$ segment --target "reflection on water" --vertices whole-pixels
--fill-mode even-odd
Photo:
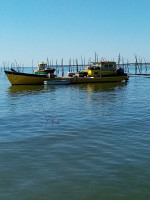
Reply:
[[[58,89],[62,89],[68,87],[66,88],[70,87],[74,89],[81,90],[87,90],[88,93],[103,92],[109,92],[115,90],[116,87],[122,87],[127,85],[127,82],[120,82],[118,83],[96,83],[84,84],[70,85],[64,86],[66,85],[14,85],[9,87],[9,94],[22,94],[26,95],[31,94],[36,94],[41,92],[42,91],[46,91],[50,92]]]
[[[35,94],[40,93],[46,89],[44,86],[45,85],[12,85],[14,86],[10,86],[8,90],[10,95],[24,95]],[[47,88],[49,92],[52,88]]]
[[[112,91],[116,89],[116,87],[121,87],[119,88],[126,86],[127,84],[127,82],[114,82],[110,83],[97,83],[83,84],[73,85],[73,87],[78,89],[81,90],[86,90],[89,92],[87,93],[104,92],[108,92]]]
[[[13,85],[9,87],[9,91],[12,92],[17,93],[17,92],[32,91],[34,90],[35,91],[43,89],[43,85]]]

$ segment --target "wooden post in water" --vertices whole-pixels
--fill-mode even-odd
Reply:
[[[129,74],[129,62],[127,58],[127,71]]]
[[[78,59],[76,59],[76,63],[77,71],[78,73]]]
[[[53,58],[52,60],[52,69],[53,67]]]
[[[63,65],[63,57],[61,62],[62,72],[62,78],[64,76],[64,72]]]
[[[135,74],[137,74],[138,61],[137,60],[137,55],[135,55]]]
[[[74,58],[73,60],[73,73],[74,71]]]
[[[146,60],[144,58],[145,64],[145,71],[147,74],[147,67]]]
[[[98,53],[97,55],[97,63],[98,61]]]
[[[33,62],[33,58],[32,61],[32,73],[34,73]]]
[[[71,64],[70,70],[72,73],[72,68],[73,68],[71,63],[72,63],[71,58],[70,57],[70,66]]]
[[[140,74],[142,74],[142,57],[140,60]]]
[[[124,72],[125,71],[124,58],[122,56],[122,62]]]
[[[118,61],[118,68],[120,68],[120,63],[121,57],[120,59],[120,54],[119,52]]]
[[[58,69],[57,58],[56,60],[56,74],[57,76],[59,72]]]
[[[4,72],[6,70],[5,66],[5,62],[3,60],[3,64]]]
[[[140,73],[140,64],[141,66],[140,61],[140,57],[139,59],[138,66],[138,70],[139,72],[137,73]]]
[[[80,72],[83,68],[83,62],[82,53],[81,55],[81,61]]]
[[[69,71],[70,73],[71,63],[71,57],[69,60]]]

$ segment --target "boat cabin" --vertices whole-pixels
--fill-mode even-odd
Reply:
[[[116,62],[102,61],[98,61],[100,62],[94,62],[90,65],[85,67],[85,70],[84,68],[83,72],[87,72],[88,73],[88,77],[94,77],[109,76],[117,75],[117,71]]]
[[[44,71],[47,67],[47,63],[41,62],[43,63],[39,63],[38,66],[38,70],[40,71]]]
[[[34,71],[36,73],[34,74],[43,75],[47,75],[49,77],[53,77],[51,78],[55,77],[54,71],[56,70],[53,68],[48,68],[47,63],[43,62],[38,64],[38,69]]]

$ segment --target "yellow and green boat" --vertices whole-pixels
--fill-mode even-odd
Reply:
[[[34,71],[34,74],[26,73],[24,73],[18,72],[13,69],[12,69],[9,71],[5,71],[5,75],[6,74],[8,79],[12,85],[39,85],[44,84],[44,81],[48,80],[55,77],[54,73],[55,69],[53,68],[49,68],[47,67],[47,63],[41,62],[43,63],[39,63],[38,66],[37,70]]]
[[[12,85],[31,85],[52,84],[56,84],[61,83],[60,84],[64,83],[69,82],[69,84],[91,83],[116,82],[127,81],[128,79],[128,75],[121,69],[117,69],[116,63],[114,62],[104,61],[100,61],[98,62],[94,62],[90,65],[84,67],[86,68],[82,71],[74,73],[68,73],[68,76],[64,77],[57,77],[54,73],[55,69],[53,68],[47,68],[47,64],[45,63],[39,63],[39,65],[37,71],[36,69],[34,74],[25,73],[21,73],[14,70],[13,69],[9,71],[5,71],[7,77]]]

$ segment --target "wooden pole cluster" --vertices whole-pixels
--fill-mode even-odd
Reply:
[[[5,62],[5,60],[3,63],[1,68],[0,66],[1,71],[4,71],[7,70],[5,71],[9,70],[7,71],[11,70],[11,68],[15,69],[16,71],[23,72],[24,70],[24,64],[20,63],[22,62],[18,63],[15,59],[15,61],[10,63],[9,61]]]
[[[67,66],[65,63],[64,65],[64,60],[62,57],[60,64],[58,64],[58,60],[56,60],[56,64],[53,64],[53,59],[49,60],[47,56],[47,65],[49,68],[53,68],[54,67],[56,71],[56,75],[59,75],[61,69],[61,74],[63,77],[65,72],[64,67],[68,67],[68,71],[71,72],[77,71],[82,71],[83,69],[86,65],[90,65],[93,62],[98,62],[98,55],[95,51],[94,56],[94,58],[89,58],[86,64],[86,60],[84,56],[84,59],[81,53],[81,58],[80,62],[78,59],[73,59],[70,57]],[[148,69],[148,67],[150,64],[149,62],[148,64],[144,58],[138,58],[138,56],[134,54],[135,62],[131,63],[129,63],[128,58],[126,62],[123,56],[122,58],[119,52],[117,66],[119,68],[123,68],[126,73],[129,73],[129,66],[131,66],[131,65],[135,67],[135,74],[142,74],[143,69],[145,69],[145,73],[147,73]],[[15,61],[10,63],[9,61],[5,62],[4,61],[1,67],[0,66],[0,71],[10,70],[12,68],[17,71],[23,72],[24,70],[24,64],[20,63],[15,60]],[[33,59],[32,61],[32,70],[34,74],[34,68]],[[103,61],[107,59],[105,59],[102,57],[103,58],[99,59]],[[144,63],[143,61],[144,59]]]

